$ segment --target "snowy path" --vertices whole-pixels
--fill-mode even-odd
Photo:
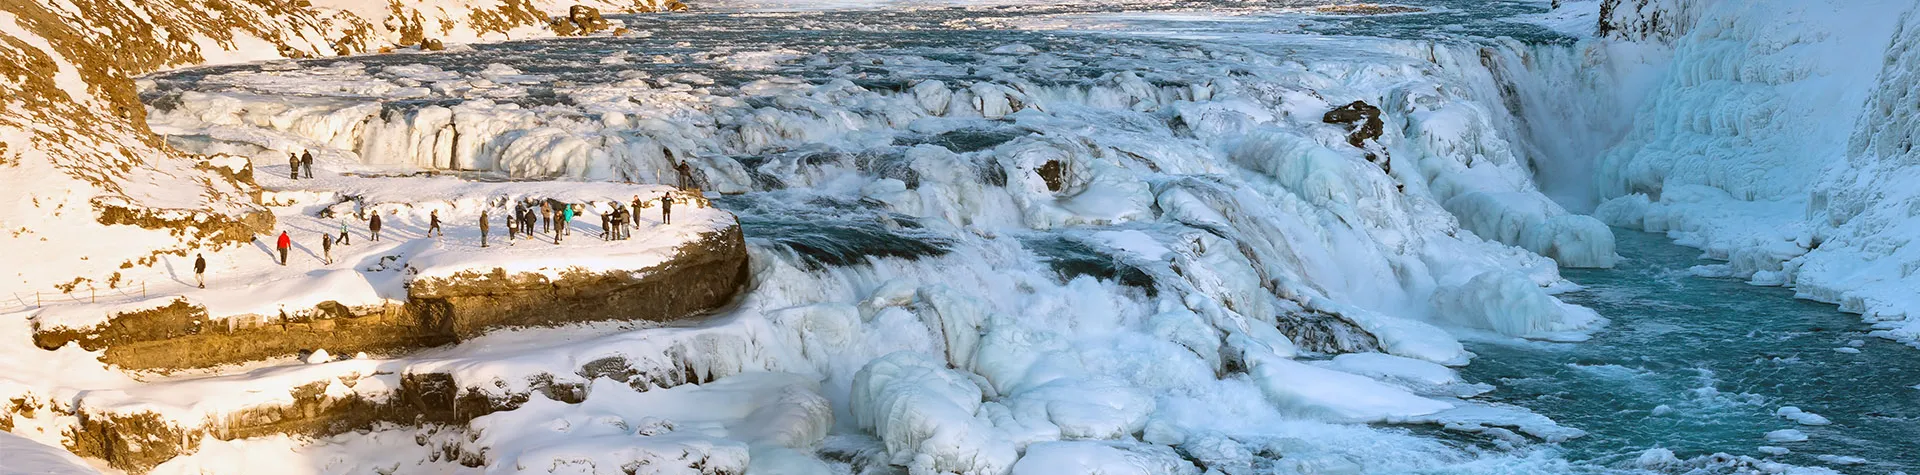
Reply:
[[[1611,329],[1582,344],[1553,344],[1482,341],[1469,344],[1482,357],[1462,372],[1471,379],[1496,384],[1492,398],[1528,407],[1591,435],[1562,444],[1573,458],[1631,465],[1648,449],[1667,448],[1683,459],[1725,453],[1809,466],[1824,466],[1849,473],[1883,473],[1920,468],[1920,454],[1911,445],[1920,435],[1920,364],[1902,344],[1868,336],[1869,326],[1829,305],[1792,299],[1789,290],[1751,286],[1737,280],[1699,278],[1688,273],[1688,266],[1714,263],[1696,258],[1700,251],[1671,244],[1663,235],[1618,231],[1626,261],[1617,269],[1568,271],[1567,277],[1589,288],[1566,296],[1570,301],[1595,308],[1615,321]],[[1711,462],[1695,460],[1683,465],[1647,468],[1710,468]],[[1804,431],[1807,441],[1786,441],[1792,433],[1767,434],[1784,430]]]

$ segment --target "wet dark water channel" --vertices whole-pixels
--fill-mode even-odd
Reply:
[[[1463,371],[1467,377],[1499,386],[1486,397],[1527,407],[1590,434],[1562,445],[1570,458],[1612,466],[1631,465],[1647,448],[1667,448],[1684,460],[1719,453],[1760,458],[1803,466],[1822,466],[1848,473],[1887,473],[1920,469],[1920,353],[1903,345],[1872,337],[1857,315],[1843,314],[1831,305],[1793,299],[1790,289],[1751,286],[1737,280],[1700,278],[1687,273],[1690,266],[1707,263],[1696,250],[1671,244],[1663,236],[1616,229],[1624,262],[1616,269],[1566,270],[1563,275],[1587,288],[1561,298],[1596,309],[1614,322],[1589,342],[1570,344],[1479,342],[1468,344],[1479,357]],[[1831,425],[1802,425],[1774,414],[1781,406],[1794,406],[1830,419]],[[1808,435],[1804,442],[1769,442],[1767,432],[1794,428]],[[1764,453],[1760,446],[1783,447],[1793,452],[1779,456]]]

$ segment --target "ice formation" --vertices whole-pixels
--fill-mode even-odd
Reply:
[[[1919,332],[1903,313],[1918,259],[1896,238],[1912,232],[1910,193],[1901,191],[1918,118],[1900,105],[1910,102],[1919,19],[1778,1],[1638,3],[1606,14],[1614,37],[1551,45],[1516,40],[1349,38],[1252,32],[1233,41],[1149,42],[1126,34],[986,36],[990,43],[866,49],[744,42],[724,52],[652,51],[609,39],[551,48],[550,65],[510,60],[514,53],[479,46],[456,54],[287,62],[143,78],[153,130],[229,169],[281,174],[285,153],[312,150],[322,170],[353,179],[301,181],[260,177],[262,197],[291,227],[331,228],[314,217],[345,195],[400,214],[409,230],[428,209],[458,220],[500,197],[531,191],[590,200],[662,184],[704,191],[749,231],[754,279],[749,293],[723,315],[684,328],[610,328],[509,332],[414,356],[334,358],[314,351],[306,365],[227,368],[196,378],[141,381],[105,367],[84,350],[0,347],[8,361],[46,361],[0,377],[0,395],[80,403],[94,416],[152,414],[157,421],[184,426],[290,403],[299,385],[319,383],[327,398],[390,395],[404,375],[450,373],[460,381],[486,382],[461,394],[522,401],[443,432],[421,433],[418,452],[369,449],[386,437],[410,440],[407,428],[336,437],[337,445],[264,437],[200,442],[200,455],[181,456],[155,469],[191,473],[276,450],[308,457],[372,454],[340,470],[393,466],[449,468],[436,449],[478,458],[494,474],[634,471],[644,465],[735,471],[834,470],[821,453],[915,473],[1197,473],[1205,466],[1318,473],[1396,472],[1459,465],[1536,463],[1528,455],[1486,454],[1363,423],[1427,424],[1509,442],[1560,441],[1582,434],[1515,407],[1473,397],[1489,390],[1450,369],[1473,359],[1454,335],[1481,330],[1508,337],[1577,342],[1607,322],[1590,310],[1561,302],[1559,267],[1610,267],[1617,260],[1608,224],[1667,232],[1730,262],[1695,270],[1799,287],[1802,293],[1885,319],[1883,335],[1910,339]],[[481,264],[532,272],[647,265],[659,249],[480,253],[409,244],[402,254],[422,276]],[[1355,148],[1344,127],[1321,122],[1321,113],[1363,99],[1383,109],[1384,134]],[[364,281],[322,286],[315,299],[380,302],[394,290]],[[55,307],[31,312],[45,324],[98,322],[101,306]],[[997,19],[999,26],[1087,28],[1136,18]],[[17,431],[55,440],[64,423],[57,417],[20,417]],[[1892,39],[1885,63],[1831,54]],[[1642,468],[1686,467],[1699,462],[1649,450],[1636,462]],[[685,29],[677,51],[711,46],[719,30]],[[215,256],[222,272],[262,272],[237,256]],[[1859,24],[1824,36],[1790,23]],[[635,374],[586,370],[616,356]],[[1791,428],[1766,435],[1773,443],[1806,440]],[[380,205],[380,193],[437,196]],[[1824,419],[1796,409],[1779,416],[1812,425]],[[20,318],[3,329],[10,338],[31,333]],[[1904,2],[1875,0],[1880,11],[1906,11]]]

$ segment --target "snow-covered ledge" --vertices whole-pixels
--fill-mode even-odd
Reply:
[[[103,361],[129,369],[197,368],[290,356],[304,350],[390,354],[467,339],[496,328],[617,320],[674,320],[698,315],[728,304],[748,282],[747,252],[738,223],[730,213],[695,203],[702,200],[682,193],[671,224],[661,223],[657,199],[672,188],[658,185],[551,182],[481,183],[450,177],[375,177],[340,174],[295,182],[279,175],[262,179],[273,190],[264,197],[295,244],[286,265],[278,265],[272,248],[278,233],[261,236],[253,245],[208,253],[207,287],[195,288],[191,269],[127,269],[122,277],[145,284],[147,294],[45,306],[33,316],[36,345],[51,350],[71,343],[100,354]],[[551,232],[508,241],[506,217],[517,202],[533,200],[582,204],[583,211],[557,245]],[[617,202],[629,206],[640,197],[639,225],[626,240],[602,240],[599,218]],[[331,247],[332,263],[325,262],[320,236],[337,237],[344,225],[352,242]],[[363,217],[376,213],[383,217],[382,241],[372,241]],[[443,223],[444,237],[428,237],[426,230],[435,212]],[[488,247],[481,247],[479,216],[489,213]]]

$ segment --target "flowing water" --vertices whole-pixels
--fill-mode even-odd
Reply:
[[[1869,330],[1856,315],[1839,313],[1832,305],[1793,299],[1790,290],[1691,276],[1689,266],[1712,263],[1698,258],[1699,251],[1670,243],[1664,236],[1616,229],[1625,261],[1612,270],[1564,270],[1564,275],[1587,288],[1561,298],[1596,309],[1614,322],[1590,341],[1570,344],[1482,342],[1470,346],[1480,356],[1463,373],[1498,387],[1489,397],[1528,407],[1560,422],[1589,431],[1590,435],[1562,444],[1571,457],[1609,464],[1632,460],[1649,448],[1669,448],[1682,459],[1717,453],[1763,457],[1758,446],[1779,446],[1794,452],[1774,459],[1799,465],[1825,466],[1852,473],[1883,473],[1920,468],[1920,388],[1920,359],[1910,347],[1865,335]],[[1781,406],[1794,406],[1830,419],[1831,425],[1805,426],[1775,415]],[[1805,442],[1768,442],[1766,432],[1797,428],[1809,436]],[[1866,459],[1855,466],[1824,455]]]

